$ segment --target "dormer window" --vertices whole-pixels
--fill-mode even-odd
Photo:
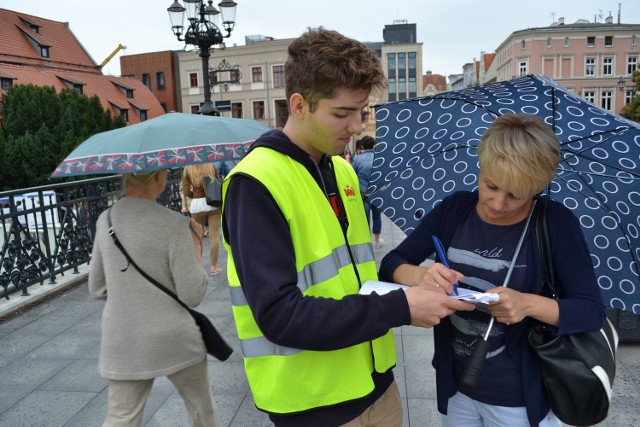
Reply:
[[[13,79],[9,78],[5,78],[3,77],[1,78],[0,79],[0,85],[2,90],[7,91],[13,86]]]
[[[126,97],[128,98],[132,98],[134,97],[134,93],[132,89],[126,89]]]
[[[83,94],[83,85],[79,84],[74,84],[73,87],[73,91],[79,94]]]
[[[49,51],[49,47],[40,45],[40,54],[42,58],[50,58]]]

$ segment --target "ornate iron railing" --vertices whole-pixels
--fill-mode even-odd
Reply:
[[[28,296],[29,287],[37,283],[41,285],[47,280],[52,284],[56,283],[56,277],[71,271],[77,274],[79,266],[90,262],[95,226],[99,214],[121,197],[121,179],[118,175],[31,188],[0,192],[0,221],[2,228],[0,239],[0,297],[8,299],[11,294],[18,292]],[[180,177],[178,172],[172,170],[169,176],[167,187],[158,202],[178,212],[181,208]]]

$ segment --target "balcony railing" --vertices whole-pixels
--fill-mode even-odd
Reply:
[[[0,237],[0,297],[9,299],[11,294],[20,292],[24,295],[29,295],[29,287],[35,284],[56,283],[56,278],[68,272],[78,273],[78,267],[90,261],[96,222],[100,214],[122,196],[121,176],[109,176],[78,181],[4,192],[0,192],[0,222],[2,226],[2,233]],[[181,210],[180,176],[177,171],[172,170],[169,176],[167,187],[157,202],[177,211]]]

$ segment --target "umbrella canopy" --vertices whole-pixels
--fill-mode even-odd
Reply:
[[[561,143],[561,160],[557,173],[548,190],[550,197],[563,203],[578,217],[587,240],[598,280],[605,302],[609,306],[640,314],[640,126],[590,103],[544,76],[531,75],[490,85],[443,93],[439,95],[383,104],[376,107],[377,131],[376,152],[368,192],[372,205],[378,207],[407,234],[413,231],[424,214],[445,197],[456,191],[476,189],[479,169],[476,150],[482,136],[496,117],[509,113],[524,113],[537,115],[553,128]]]
[[[254,120],[176,113],[170,113],[137,124],[96,134],[84,141],[65,158],[50,177],[64,177],[80,175],[103,174],[139,173],[161,169],[184,167],[191,164],[230,160],[239,160],[246,152],[249,145],[259,136],[270,128]]]

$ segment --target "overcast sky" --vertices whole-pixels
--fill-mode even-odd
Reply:
[[[323,26],[362,41],[382,41],[383,27],[401,19],[417,25],[417,41],[423,43],[423,70],[445,75],[461,73],[463,64],[480,58],[480,51],[493,52],[512,32],[528,28],[548,26],[560,17],[564,17],[567,24],[583,19],[602,21],[611,13],[617,23],[619,3],[622,23],[640,24],[640,5],[638,0],[611,1],[607,0],[536,0],[532,1],[510,0],[383,0],[234,0],[238,3],[235,29],[226,45],[244,45],[244,36],[259,34],[279,39],[297,37],[309,27]],[[185,49],[184,43],[178,41],[171,32],[167,9],[174,0],[135,0],[115,2],[90,2],[74,0],[0,0],[0,7],[62,22],[69,22],[70,28],[98,65],[121,43],[127,47],[124,54],[134,54],[167,50]],[[120,75],[119,58],[123,54],[122,50],[102,69],[105,74]],[[210,65],[215,66],[224,55],[214,52]]]

